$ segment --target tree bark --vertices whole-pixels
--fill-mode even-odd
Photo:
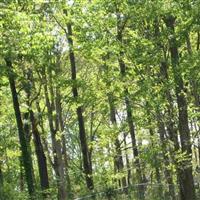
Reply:
[[[84,121],[83,114],[83,110],[82,106],[78,106],[76,110],[78,120],[79,128],[79,135],[81,146],[82,155],[83,159],[83,165],[86,181],[87,187],[89,190],[93,190],[94,187],[92,173],[92,168],[89,155],[89,151],[87,141],[87,136],[86,134]],[[72,36],[73,36],[72,32],[72,28],[70,23],[68,23],[67,26],[68,33],[66,36],[68,41],[69,47],[69,56],[71,67],[71,80],[73,81],[72,92],[74,99],[77,100],[79,96],[78,93],[78,89],[76,85],[76,73],[77,75],[76,68],[76,64],[75,57],[73,49],[73,43]]]
[[[8,73],[8,77],[11,91],[12,95],[13,105],[14,108],[17,125],[19,138],[21,150],[22,152],[23,165],[25,170],[26,182],[27,182],[28,190],[30,196],[32,199],[35,191],[34,183],[33,174],[32,168],[33,169],[32,163],[32,159],[29,150],[28,152],[28,147],[22,121],[19,103],[18,99],[18,95],[16,90],[14,74],[13,73],[12,67],[12,63],[10,59],[6,58],[5,60],[6,62]]]
[[[180,135],[180,137],[182,152],[186,153],[189,159],[189,161],[185,161],[182,163],[182,167],[180,170],[180,188],[181,200],[187,200],[191,199],[195,200],[196,199],[195,192],[193,176],[192,171],[192,162],[191,164],[192,156],[192,150],[190,138],[190,132],[188,124],[188,120],[187,101],[185,95],[185,89],[181,73],[179,61],[179,56],[177,43],[175,35],[175,17],[171,15],[169,15],[164,18],[164,21],[172,36],[169,40],[169,51],[170,49],[172,67],[175,84],[175,91],[177,100],[178,108],[178,120],[179,122],[178,127]]]
[[[170,164],[169,157],[167,155],[167,148],[165,138],[166,132],[164,123],[159,119],[163,119],[160,117],[158,119],[158,130],[160,138],[161,145],[162,147],[162,151],[164,162],[164,172],[166,181],[168,185],[169,191],[169,196],[167,196],[168,199],[169,197],[170,196],[172,200],[175,200],[176,198],[174,185],[172,171],[171,172],[168,168]]]
[[[115,144],[116,154],[114,159],[115,161],[115,165],[117,169],[117,172],[123,172],[124,168],[123,158],[121,148],[120,142],[118,138],[118,136],[117,134],[114,144]],[[111,95],[112,94],[108,94],[108,97],[110,109],[110,118],[111,122],[114,127],[117,125],[116,114],[116,110],[114,104],[113,99]],[[126,183],[126,178],[127,177],[123,176],[120,181],[120,186],[124,188],[127,184]]]
[[[67,197],[66,184],[64,172],[64,164],[62,158],[62,150],[61,143],[60,139],[56,139],[57,130],[55,129],[54,124],[53,112],[53,108],[55,108],[54,102],[54,98],[51,96],[53,102],[50,102],[48,91],[47,82],[47,78],[45,72],[43,73],[45,81],[46,79],[46,84],[44,84],[44,88],[45,94],[46,103],[48,114],[48,118],[51,135],[52,144],[53,154],[54,161],[53,162],[54,170],[56,174],[57,183],[58,191],[58,199],[61,200],[66,200]]]
[[[121,146],[120,142],[118,138],[119,133],[117,133],[116,137],[115,135],[115,140],[114,144],[115,146],[115,150],[114,163],[115,167],[114,167],[118,173],[123,172],[124,168],[123,155],[122,156]],[[109,106],[110,108],[110,120],[112,124],[113,127],[116,127],[117,125],[116,112],[115,101],[114,94],[113,96],[112,92],[108,92],[107,94]],[[106,63],[106,59],[109,58],[109,54],[108,54],[104,57],[103,58],[104,63],[103,68],[103,70],[105,74],[105,81],[104,79],[107,88],[109,89],[111,85],[111,81],[108,78],[108,67]],[[124,175],[119,181],[119,186],[125,188],[127,185],[126,181],[126,177]],[[127,158],[126,158],[127,160],[129,159]]]
[[[64,132],[64,125],[62,112],[61,99],[60,91],[58,87],[56,89],[56,110],[58,126],[62,134],[61,136],[62,148],[62,153],[64,165],[65,170],[66,186],[67,191],[69,199],[70,198],[72,198],[71,190],[71,186],[69,174],[69,168],[68,159],[66,144],[66,140],[65,136],[63,132]]]
[[[38,130],[36,120],[34,114],[32,110],[30,110],[30,119],[32,126],[32,133],[33,135],[35,148],[37,159],[39,171],[40,181],[41,188],[44,192],[43,197],[44,196],[45,197],[48,195],[45,192],[49,187],[49,182],[47,166],[46,157],[44,152],[43,147],[41,140],[39,131]]]
[[[126,163],[127,169],[127,184],[128,186],[131,185],[131,172],[130,163],[127,150],[126,134],[127,133],[123,133],[123,137],[125,150]]]
[[[126,107],[127,119],[129,129],[129,133],[130,133],[133,151],[133,156],[134,156],[137,176],[137,180],[139,184],[142,184],[143,182],[143,175],[141,169],[139,158],[138,159],[139,155],[137,144],[136,141],[135,129],[133,119],[133,114],[131,105],[129,92],[127,87],[124,87],[124,98]],[[122,78],[122,82],[126,81],[125,80],[126,74],[126,66],[123,59],[124,55],[124,53],[122,49],[123,43],[123,38],[122,31],[123,33],[123,28],[121,24],[122,22],[118,12],[120,11],[117,11],[117,39],[120,44],[121,48],[119,52],[118,59],[119,66],[120,70],[120,73]],[[139,198],[142,199],[144,198],[144,187],[143,185],[139,185]]]

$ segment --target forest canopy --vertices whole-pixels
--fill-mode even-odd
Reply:
[[[98,199],[162,200],[200,200],[200,51],[200,0],[47,0],[0,0],[0,7],[0,193],[0,200],[47,200]]]

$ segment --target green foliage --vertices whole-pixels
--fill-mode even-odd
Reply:
[[[128,170],[131,174],[130,185],[138,184],[138,169],[141,170],[141,175],[148,182],[163,184],[165,188],[163,194],[169,192],[169,183],[165,173],[170,175],[175,188],[178,184],[176,175],[178,171],[199,165],[199,158],[200,96],[200,38],[200,4],[199,0],[188,1],[184,0],[176,1],[171,0],[141,1],[123,0],[119,1],[97,0],[88,1],[84,0],[74,1],[9,1],[0,2],[0,35],[1,39],[0,46],[0,168],[3,178],[3,184],[0,188],[1,199],[24,199],[28,199],[24,170],[20,161],[21,153],[12,102],[5,59],[9,58],[12,62],[15,81],[23,121],[23,125],[27,125],[29,130],[26,135],[32,157],[36,191],[36,199],[42,199],[42,194],[32,125],[32,121],[24,119],[25,114],[32,110],[35,115],[37,127],[46,158],[50,184],[50,188],[46,191],[49,195],[48,199],[57,199],[58,184],[54,162],[55,157],[54,144],[64,155],[64,150],[67,157],[67,165],[64,179],[69,175],[71,190],[75,198],[92,192],[87,190],[83,165],[83,158],[79,132],[79,120],[77,116],[77,108],[81,107],[83,115],[86,134],[86,141],[91,160],[93,172],[94,192],[105,190],[105,199],[129,198],[115,193],[115,189],[123,186],[121,182],[124,176],[128,181]],[[178,71],[183,83],[184,89],[181,93],[186,101],[186,109],[188,113],[188,122],[190,130],[186,143],[189,150],[183,148],[184,142],[180,139],[181,134],[180,110],[177,100],[177,75],[170,56],[170,42],[175,38],[178,51]],[[159,199],[159,189],[148,187],[146,199]],[[168,16],[176,17],[174,33],[168,28],[164,20]],[[74,53],[76,69],[76,80],[72,79],[72,64],[68,56]],[[123,164],[122,169],[117,169],[116,158],[120,157],[120,149]],[[130,133],[130,120],[133,124],[135,139]],[[138,192],[132,188],[129,192],[135,199]],[[74,98],[72,91],[75,87],[78,91],[78,95]],[[114,107],[115,122],[112,121],[112,113],[111,106]],[[72,25],[72,34],[69,38],[68,25]],[[20,177],[23,184],[25,188],[18,187]],[[125,67],[125,73],[121,68],[120,61]],[[138,152],[138,158],[133,152],[136,148]],[[52,135],[50,120],[54,127]],[[138,167],[137,158],[142,166]],[[117,138],[120,144],[116,147]],[[71,38],[73,44],[68,44]],[[175,142],[177,137],[178,149]],[[130,117],[129,109],[133,113]],[[160,173],[158,178],[157,169]],[[128,109],[127,102],[130,104]]]

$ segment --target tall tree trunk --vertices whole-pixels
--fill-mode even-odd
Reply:
[[[44,192],[43,196],[46,197],[45,190],[47,190],[49,187],[49,181],[47,167],[46,157],[44,152],[41,140],[39,131],[38,130],[36,120],[34,114],[32,110],[30,110],[30,119],[32,126],[32,131],[34,142],[37,159],[39,171],[40,181],[41,188]]]
[[[161,198],[163,198],[163,191],[162,193],[163,189],[161,183],[161,175],[160,171],[162,169],[160,169],[161,167],[158,162],[158,158],[159,159],[156,153],[154,156],[155,161],[154,162],[155,171],[155,175],[158,186],[158,196]],[[150,126],[149,130],[150,136],[151,148],[155,149],[153,148],[155,148],[154,141],[152,140],[154,136],[154,131]],[[148,107],[146,108],[148,116],[150,116],[150,110]],[[151,120],[149,117],[148,122],[150,124],[151,124]],[[147,105],[149,105],[148,102]]]
[[[82,155],[83,159],[83,165],[86,181],[87,186],[89,190],[93,190],[94,187],[92,173],[92,168],[89,155],[89,151],[87,142],[87,138],[85,128],[84,120],[83,115],[83,111],[82,106],[78,106],[76,110],[78,120],[79,128],[79,135],[81,146]],[[73,82],[72,91],[73,96],[75,100],[77,100],[79,96],[78,93],[78,89],[76,83],[76,73],[77,75],[76,68],[76,64],[75,57],[73,49],[73,44],[72,35],[73,37],[72,31],[72,27],[70,23],[68,23],[67,26],[68,33],[66,36],[68,41],[69,47],[69,56],[71,67],[71,78]],[[65,10],[65,12],[67,16],[67,12]]]
[[[56,135],[57,131],[54,127],[53,108],[55,108],[54,101],[54,99],[51,95],[53,102],[50,102],[48,91],[47,84],[46,84],[44,84],[44,88],[45,94],[46,103],[48,114],[48,118],[51,135],[52,145],[53,153],[53,157],[54,159],[53,164],[56,175],[58,190],[58,199],[61,200],[66,200],[68,193],[67,195],[66,186],[66,182],[64,172],[64,166],[62,158],[62,152],[61,141],[58,139],[56,139]],[[46,83],[47,83],[47,78],[45,72],[44,74],[44,78],[46,81]]]
[[[170,155],[173,161],[173,163],[176,167],[176,173],[178,184],[180,184],[180,171],[178,167],[177,166],[177,162],[174,156],[174,151],[175,153],[179,151],[180,147],[178,139],[178,131],[175,125],[175,115],[176,111],[175,111],[173,99],[169,85],[169,74],[168,76],[169,67],[167,63],[167,59],[165,54],[164,52],[163,59],[163,60],[160,65],[159,71],[160,77],[160,81],[164,86],[164,88],[166,88],[163,93],[164,93],[164,96],[168,102],[166,108],[166,128],[165,130],[165,125],[163,121],[162,122],[162,117],[158,115],[157,117],[158,125],[158,129],[160,137],[160,139],[163,151],[164,162],[166,167],[169,166],[169,157],[166,155],[167,153],[165,141],[165,134],[167,137],[167,132],[168,134],[169,140],[173,142],[173,149],[169,149]],[[167,182],[169,186],[169,193],[172,199],[175,199],[175,190],[174,186],[172,173],[168,170],[170,169],[165,168],[165,175]],[[157,47],[161,49],[162,45],[163,46],[161,42],[160,41],[160,32],[158,20],[156,18],[155,23],[155,36]],[[158,109],[158,113],[161,113],[160,109],[159,111]]]
[[[178,108],[178,120],[179,122],[178,127],[180,135],[180,137],[182,152],[186,153],[189,159],[189,161],[183,161],[182,163],[182,167],[180,170],[180,179],[181,177],[180,184],[180,188],[181,200],[187,200],[191,199],[194,200],[196,199],[195,195],[195,191],[192,170],[192,162],[191,164],[192,156],[192,151],[190,137],[190,133],[188,123],[188,118],[187,103],[185,95],[185,90],[183,81],[181,73],[179,61],[179,57],[177,43],[175,35],[175,17],[171,15],[167,15],[164,19],[166,25],[170,32],[171,32],[172,36],[169,40],[169,49],[170,47],[171,60],[173,72],[175,84],[175,91],[177,100]]]
[[[29,112],[24,112],[26,113],[22,113],[23,127],[24,130],[27,143],[27,147],[30,155],[32,154],[31,143],[30,145],[31,139],[31,134],[29,120]],[[34,171],[33,166],[32,164],[32,173],[33,173],[32,175],[34,183],[36,183]],[[29,106],[29,104],[26,105]]]
[[[115,152],[114,163],[115,167],[114,167],[118,173],[123,172],[124,168],[123,155],[122,156],[121,146],[120,142],[118,138],[119,133],[117,133],[117,135],[115,137],[115,143],[114,141],[115,148]],[[110,108],[110,120],[112,124],[113,127],[116,127],[117,125],[116,112],[115,103],[115,99],[113,94],[111,93],[113,92],[108,92],[107,94],[109,106]],[[103,59],[104,63],[103,67],[103,71],[105,74],[105,81],[104,79],[107,88],[109,89],[111,85],[111,82],[108,78],[108,67],[106,63],[106,61],[109,57],[108,53]],[[127,185],[126,181],[126,177],[124,175],[119,181],[119,186],[125,188]],[[127,159],[128,161],[128,158]]]
[[[169,158],[167,155],[168,151],[167,153],[167,148],[165,138],[166,132],[164,123],[159,119],[163,119],[160,117],[158,119],[158,130],[160,138],[161,145],[162,147],[162,151],[164,162],[164,172],[166,181],[168,185],[169,191],[167,198],[169,198],[169,197],[173,200],[177,199],[176,198],[175,193],[174,183],[173,180],[173,176],[172,171],[169,170],[170,163]]]
[[[14,108],[17,125],[19,138],[20,144],[21,149],[22,153],[23,164],[25,171],[26,180],[28,188],[28,191],[32,199],[35,191],[33,175],[33,171],[32,160],[28,147],[22,121],[20,109],[17,92],[16,89],[14,76],[12,68],[12,62],[7,58],[5,59],[8,71],[8,76],[11,92],[12,93],[13,105]]]
[[[176,112],[174,108],[174,104],[172,95],[168,85],[169,85],[169,77],[168,72],[169,68],[167,62],[166,53],[163,53],[163,60],[160,64],[159,72],[160,78],[160,82],[162,82],[166,89],[164,90],[164,94],[167,101],[168,102],[167,107],[167,120],[166,124],[167,130],[169,137],[170,140],[174,143],[174,147],[175,151],[178,151],[180,147],[179,148],[178,135],[177,128],[175,128],[175,114]],[[156,44],[159,49],[162,50],[163,45],[160,40],[160,29],[158,19],[156,19],[154,23],[155,35]]]
[[[32,95],[31,89],[35,89],[35,85],[33,77],[33,73],[31,69],[25,70],[24,68],[24,76],[25,76],[27,80],[26,84],[24,88],[26,94],[27,100],[26,98],[26,103],[28,108],[28,112],[25,113],[24,116],[26,123],[24,123],[24,129],[26,133],[27,142],[30,149],[30,144],[31,136],[33,136],[33,141],[34,143],[37,160],[39,172],[40,181],[40,185],[43,192],[43,197],[46,198],[47,196],[47,192],[44,190],[47,190],[49,187],[48,171],[47,169],[46,156],[45,156],[41,140],[40,134],[37,127],[37,123],[35,118],[34,113],[31,107],[33,102],[33,99],[31,102],[31,93]],[[29,120],[31,124],[31,126],[30,127]],[[31,130],[30,130],[32,127],[32,133]]]
[[[128,154],[127,149],[126,134],[127,133],[123,133],[123,137],[125,150],[126,163],[127,169],[127,184],[128,186],[131,185],[131,174],[130,163]]]
[[[117,169],[117,172],[123,172],[124,168],[123,158],[121,148],[120,142],[118,138],[118,136],[117,134],[114,144],[115,144],[116,154],[115,159],[114,157],[115,163],[115,165]],[[116,110],[114,104],[113,99],[111,95],[112,94],[108,94],[108,97],[110,109],[110,118],[111,122],[114,127],[117,126],[116,114]],[[127,177],[123,176],[120,181],[120,186],[124,188],[127,184],[126,183],[126,178]]]
[[[143,177],[144,175],[142,173],[139,158],[139,154],[136,140],[135,129],[133,119],[133,114],[131,105],[129,92],[127,87],[124,87],[124,96],[126,108],[127,118],[128,125],[131,138],[132,145],[134,158],[135,159],[135,163],[137,176],[137,180],[140,185],[139,186],[139,198],[142,199],[144,198],[144,186],[140,184],[143,184]],[[123,34],[122,36],[124,25],[122,25],[122,21],[120,17],[119,11],[117,11],[117,39],[120,44],[121,48],[118,56],[118,60],[120,71],[121,77],[122,75],[122,79],[123,83],[125,81],[126,73],[126,66],[123,59],[124,55],[123,49]]]
[[[166,98],[168,102],[167,107],[167,131],[169,135],[169,139],[174,143],[174,147],[175,151],[178,151],[180,147],[179,145],[178,138],[178,133],[176,128],[175,127],[175,112],[173,99],[170,91],[168,87],[165,92]],[[163,83],[168,84],[169,80],[168,74],[168,70],[167,61],[163,61],[162,63],[161,61],[160,69],[161,79]]]
[[[56,106],[57,120],[59,125],[58,125],[60,130],[62,134],[61,136],[62,146],[62,153],[64,165],[65,170],[66,186],[67,191],[69,199],[70,198],[72,198],[71,190],[71,186],[69,174],[68,168],[69,170],[68,159],[66,144],[66,139],[64,133],[63,135],[64,129],[64,125],[62,112],[61,101],[61,97],[60,92],[58,86],[56,89]]]
[[[193,73],[191,73],[190,80],[191,89],[191,93],[194,99],[193,101],[195,108],[194,112],[198,113],[197,114],[197,116],[195,120],[194,121],[195,127],[196,125],[196,130],[195,130],[198,135],[198,131],[200,131],[200,125],[199,127],[200,119],[200,95],[198,85],[198,80],[194,77]],[[191,57],[193,54],[193,53],[191,45],[190,37],[189,33],[187,33],[186,37],[186,41],[188,53]],[[200,161],[200,146],[199,139],[200,141],[200,136],[197,137],[198,141],[198,145],[199,159]],[[198,52],[198,49],[197,50]]]

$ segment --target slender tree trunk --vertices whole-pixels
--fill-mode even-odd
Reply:
[[[30,155],[32,154],[31,143],[30,145],[31,139],[31,134],[29,120],[29,112],[24,112],[26,113],[22,113],[23,127],[27,143],[27,145],[28,151]],[[32,164],[32,173],[33,173],[32,175],[34,183],[36,183],[34,171],[33,166]],[[28,102],[27,105],[28,106],[29,106]]]
[[[165,124],[164,126],[163,122],[159,122],[159,125],[158,125],[160,132],[160,139],[164,139],[164,135],[163,134],[167,135],[168,132],[169,141],[173,142],[173,149],[169,149],[172,160],[176,168],[176,175],[178,184],[180,185],[180,179],[181,181],[180,173],[181,175],[180,170],[177,161],[174,155],[174,153],[176,154],[180,149],[180,145],[178,139],[178,131],[175,124],[175,114],[176,112],[174,108],[174,104],[170,89],[167,87],[165,94],[168,104],[167,103],[166,118],[167,116],[166,123],[166,127],[167,133],[165,130]],[[162,63],[161,61],[160,69],[161,79],[163,83],[163,84],[167,85],[169,83],[168,68],[167,61],[163,61]],[[174,190],[172,180],[173,182],[173,179],[169,173],[167,169],[165,172],[165,173],[168,177],[167,181],[171,182],[169,186],[169,191],[173,199],[175,198],[173,190]],[[167,151],[163,154],[165,159],[166,164],[168,164],[168,160],[166,156]],[[165,151],[166,147],[164,147],[165,145],[163,144],[163,150]]]
[[[119,173],[122,172],[123,172],[124,168],[123,155],[122,156],[121,146],[120,142],[118,138],[118,133],[117,133],[114,144],[115,146],[115,154],[116,154],[114,158],[114,165],[115,171]],[[108,97],[108,101],[110,109],[110,120],[112,124],[113,127],[115,127],[117,126],[116,111],[115,104],[115,100],[113,94],[110,92],[108,92],[107,97]],[[108,67],[106,64],[106,60],[109,56],[108,54],[103,60],[105,63],[103,66],[103,68],[105,75],[105,80],[104,80],[106,84],[107,88],[110,88],[111,84],[108,78]],[[125,188],[127,185],[126,181],[126,177],[124,175],[119,181],[119,186]]]
[[[30,101],[31,95],[31,89],[35,89],[35,85],[33,77],[33,73],[31,69],[25,70],[24,68],[24,75],[27,79],[27,83],[25,83],[29,86],[24,87],[25,89],[24,88],[26,95],[27,98],[26,103],[29,111],[24,114],[24,118],[26,122],[24,125],[24,129],[26,133],[27,143],[30,145],[31,136],[33,136],[33,141],[34,143],[37,160],[39,172],[40,181],[40,185],[43,192],[43,197],[46,198],[48,193],[44,190],[47,190],[49,187],[49,182],[47,166],[46,157],[44,152],[43,147],[41,140],[40,134],[37,125],[37,121],[36,121],[34,113],[31,107],[33,102],[34,101]],[[30,120],[31,125],[30,127],[29,122]],[[32,133],[31,130],[30,130],[32,127]]]
[[[169,158],[167,155],[167,148],[165,140],[166,140],[165,138],[166,132],[164,123],[159,119],[163,119],[159,117],[158,120],[158,130],[160,138],[160,140],[162,147],[162,152],[164,160],[164,172],[166,181],[168,185],[169,191],[169,193],[167,197],[168,199],[169,197],[173,200],[177,199],[176,198],[175,193],[174,183],[173,180],[173,176],[172,171],[171,171],[168,169],[170,165]]]
[[[164,94],[166,99],[168,103],[166,107],[166,131],[165,129],[165,125],[163,121],[161,121],[162,117],[158,115],[158,129],[162,146],[165,165],[165,166],[169,166],[169,159],[167,155],[165,140],[165,134],[167,137],[167,132],[168,134],[169,140],[173,142],[174,149],[169,149],[171,157],[172,157],[173,163],[176,167],[176,172],[178,184],[180,184],[180,169],[178,168],[176,160],[174,156],[174,151],[175,153],[179,151],[180,147],[178,139],[178,131],[175,125],[175,114],[176,112],[174,106],[173,98],[170,90],[169,83],[168,67],[166,55],[164,53],[163,57],[163,60],[160,65],[160,72],[159,70],[160,76],[160,81],[162,82],[166,89],[164,90]],[[165,169],[165,175],[167,182],[169,186],[169,193],[172,199],[175,199],[175,190],[174,186],[172,173],[166,168]],[[159,49],[163,46],[160,41],[160,33],[158,21],[157,19],[155,22],[155,35],[157,42],[158,40],[157,45]],[[158,113],[160,112],[159,110]]]
[[[174,143],[175,151],[178,151],[180,147],[179,146],[178,137],[178,133],[176,128],[175,127],[175,114],[176,112],[174,108],[174,104],[172,95],[168,85],[169,83],[168,67],[167,60],[165,53],[164,53],[163,57],[163,61],[161,62],[159,71],[160,75],[160,80],[166,88],[164,91],[165,94],[164,94],[167,101],[168,102],[167,107],[167,118],[166,122],[167,130],[169,137],[170,140]],[[160,48],[161,51],[162,49],[161,47],[163,46],[161,42],[160,41],[160,30],[158,21],[156,18],[154,26],[155,28],[155,38],[157,42],[156,43],[157,47]]]
[[[92,168],[89,156],[89,151],[87,142],[87,138],[86,134],[84,121],[83,114],[83,110],[82,106],[78,106],[76,110],[78,120],[79,128],[79,135],[81,146],[82,155],[83,159],[83,165],[86,181],[87,187],[89,190],[93,190],[94,187],[92,173]],[[73,82],[72,91],[73,96],[75,100],[77,100],[79,96],[78,93],[78,89],[76,85],[76,73],[77,75],[76,68],[76,64],[75,57],[73,49],[73,43],[72,36],[73,36],[72,32],[72,28],[70,23],[68,23],[67,26],[68,33],[66,36],[68,41],[69,47],[69,56],[71,67],[71,78]]]
[[[59,125],[58,125],[60,130],[62,134],[61,136],[62,144],[62,154],[64,163],[65,173],[66,182],[67,188],[68,197],[71,198],[72,198],[71,189],[71,187],[69,173],[68,168],[69,170],[68,159],[66,144],[66,139],[64,133],[63,135],[64,129],[64,125],[62,113],[61,101],[61,97],[60,93],[59,88],[56,88],[56,106],[57,120]]]
[[[46,138],[41,137],[44,150],[45,153],[46,151],[47,156],[47,160],[51,166],[54,171],[55,171],[54,161],[53,160],[51,156],[51,153],[48,146],[48,142],[44,139]],[[44,127],[44,122],[42,114],[39,118],[39,119],[38,123],[41,129],[41,134],[44,135],[46,133]],[[41,109],[38,102],[36,102],[37,111],[38,113],[42,113]],[[52,171],[49,172],[51,172],[51,176],[53,175]]]
[[[198,80],[195,80],[193,76],[191,76],[191,80],[190,81],[192,94],[194,98],[194,104],[196,107],[196,112],[199,113],[200,113],[200,96],[198,88]],[[188,53],[191,57],[193,54],[193,53],[191,45],[190,37],[189,33],[187,33],[186,37],[186,41]],[[198,121],[200,122],[200,117],[198,117],[197,120]]]
[[[178,151],[180,147],[179,145],[178,138],[178,133],[176,128],[175,127],[175,112],[173,99],[171,93],[169,89],[167,87],[167,90],[165,92],[166,98],[168,102],[167,107],[167,131],[169,135],[169,139],[174,143],[174,147],[175,151]],[[169,79],[168,74],[168,70],[167,61],[163,61],[162,63],[161,61],[160,69],[161,79],[163,82],[164,83],[168,83]]]
[[[181,200],[187,200],[191,199],[194,200],[196,199],[195,194],[194,182],[193,178],[192,169],[192,162],[191,164],[192,156],[192,151],[190,137],[190,133],[188,123],[188,118],[187,103],[186,98],[184,93],[185,91],[183,80],[181,74],[179,61],[179,57],[177,43],[175,36],[175,17],[171,15],[170,15],[164,18],[165,23],[172,35],[172,36],[169,40],[171,59],[172,66],[175,84],[176,84],[175,89],[178,107],[178,120],[179,122],[178,127],[180,135],[181,144],[182,152],[185,152],[189,158],[189,161],[185,161],[182,163],[182,167],[180,171],[180,178],[181,176],[180,184],[180,188]]]
[[[126,159],[127,173],[127,184],[128,186],[131,185],[131,174],[130,163],[127,150],[127,148],[126,135],[127,134],[123,133],[123,138],[124,136],[123,140],[124,140],[125,154]]]
[[[190,78],[191,91],[192,95],[194,98],[193,102],[195,107],[194,113],[195,111],[197,114],[196,120],[194,120],[194,126],[196,127],[195,130],[198,135],[199,130],[200,132],[200,127],[198,123],[200,123],[200,95],[198,87],[198,80],[194,78],[193,74],[192,73]],[[186,36],[186,41],[188,53],[191,57],[193,54],[192,48],[191,45],[189,32]],[[200,136],[198,136],[198,145],[199,159],[200,161]],[[199,35],[197,36],[199,37]],[[199,40],[199,38],[197,39]],[[197,50],[198,52],[198,49]]]
[[[132,145],[134,158],[135,159],[135,163],[137,176],[137,180],[139,184],[142,184],[143,182],[143,175],[141,169],[139,158],[139,154],[136,140],[135,129],[133,119],[133,114],[130,100],[129,95],[130,97],[129,93],[128,88],[124,87],[124,96],[126,108],[127,118],[128,125],[131,138]],[[122,77],[123,82],[125,81],[126,73],[126,66],[123,60],[124,54],[123,50],[121,49],[119,53],[118,60],[120,71],[120,73]],[[123,31],[123,27],[121,27],[121,21],[118,11],[117,14],[117,37],[118,43],[119,41],[122,49],[123,42],[123,38],[122,33]],[[144,198],[144,187],[143,185],[139,185],[139,198],[142,199]]]
[[[117,134],[115,141],[115,143],[116,155],[114,159],[115,161],[115,165],[118,173],[123,172],[124,168],[123,158],[121,148],[120,142],[118,138],[118,136]],[[111,95],[112,94],[108,94],[109,103],[110,109],[110,119],[113,126],[117,126],[116,114],[116,110],[114,104],[113,99]],[[126,178],[127,177],[123,176],[120,181],[120,186],[124,188],[127,184],[126,183]]]
[[[28,147],[22,121],[20,109],[17,92],[16,89],[14,75],[12,69],[12,63],[9,59],[5,59],[8,71],[8,76],[11,92],[12,93],[13,105],[15,111],[15,115],[17,124],[18,131],[20,144],[22,153],[23,164],[25,171],[26,180],[28,188],[28,191],[32,199],[35,191],[33,175],[32,159],[29,150],[28,152]]]
[[[62,158],[62,152],[61,141],[56,139],[56,135],[57,131],[54,127],[53,112],[54,104],[53,106],[54,102],[53,96],[52,98],[53,102],[50,103],[50,102],[47,85],[46,83],[44,86],[44,87],[46,103],[48,114],[48,118],[51,135],[52,144],[53,154],[54,159],[53,164],[56,175],[58,190],[58,199],[61,200],[66,200],[67,197],[66,184],[64,172],[64,166]],[[44,72],[44,77],[47,83],[47,80],[46,75]]]
[[[154,155],[155,159],[154,163],[155,171],[155,176],[158,186],[158,196],[161,198],[163,198],[163,191],[162,193],[163,189],[161,183],[161,175],[160,171],[162,169],[160,169],[161,167],[158,162],[158,158],[159,159],[157,155],[157,154]],[[151,148],[155,148],[154,145],[154,141],[152,139],[154,135],[154,132],[152,128],[149,128],[149,132],[151,137],[150,136],[151,140],[150,138],[151,143],[149,144],[151,144]],[[148,116],[150,116],[150,110],[147,106],[147,110],[146,108]],[[151,120],[149,119],[148,118],[148,123],[151,124]],[[149,105],[148,102],[147,105]]]
[[[129,127],[129,131],[131,138],[133,153],[133,154],[135,161],[134,161],[136,169],[136,175],[139,186],[138,187],[138,198],[140,199],[144,199],[145,188],[143,184],[144,182],[145,176],[142,172],[139,157],[139,153],[137,144],[136,139],[135,128],[134,126],[133,117],[131,105],[129,97],[129,93],[127,88],[124,88],[124,95],[126,108],[128,127]],[[125,65],[122,59],[119,59],[119,64],[122,76],[125,76]]]
[[[43,147],[40,136],[40,134],[37,127],[36,120],[34,114],[32,110],[30,110],[30,119],[32,126],[32,133],[33,135],[35,148],[37,159],[39,171],[40,181],[41,189],[45,192],[49,187],[49,182],[47,166],[46,157],[44,152]],[[47,194],[44,193],[43,195],[45,198]]]

